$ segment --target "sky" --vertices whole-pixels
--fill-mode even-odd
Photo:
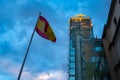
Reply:
[[[111,0],[0,0],[0,52],[0,80],[16,80],[18,76],[23,59],[30,40],[31,35],[35,26],[37,19],[39,15],[39,12],[41,12],[41,15],[45,17],[48,21],[52,28],[55,34],[57,39],[55,43],[52,42],[42,38],[35,32],[29,52],[24,68],[21,78],[21,80],[67,80],[68,74],[67,75],[68,69],[68,64],[69,44],[69,19],[77,14],[81,13],[91,17],[91,18],[93,25],[94,36],[97,37],[101,38],[103,30],[104,24],[106,23],[108,15]]]

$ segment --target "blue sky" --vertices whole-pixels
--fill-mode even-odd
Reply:
[[[31,34],[36,23],[36,21],[40,12],[42,13],[41,15],[45,17],[47,19],[56,35],[57,39],[56,43],[53,43],[40,37],[36,32],[34,36],[30,49],[29,53],[23,72],[21,79],[22,80],[67,80],[67,76],[68,66],[67,68],[68,63],[69,41],[69,21],[70,17],[74,16],[77,14],[81,13],[86,14],[86,15],[91,17],[93,25],[93,29],[95,37],[96,36],[101,37],[104,25],[106,22],[109,9],[110,3],[111,0],[0,0],[0,52],[0,80],[16,80],[23,60],[30,38]]]

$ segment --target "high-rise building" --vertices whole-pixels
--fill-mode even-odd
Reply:
[[[106,56],[108,61],[109,66],[112,80],[120,80],[120,0],[112,0],[109,13],[107,22],[104,28],[103,35],[104,36],[102,36],[105,49]]]
[[[83,14],[80,14],[71,18],[70,19],[69,36],[69,76],[68,80],[110,80],[109,69],[107,63],[106,58],[102,41],[102,39],[94,38],[93,31],[92,23],[90,17],[87,16]]]
[[[92,52],[90,51],[92,50],[90,46],[91,46],[90,40],[92,40],[93,36],[92,22],[91,21],[90,17],[84,15],[84,14],[80,14],[76,16],[71,18],[70,21],[70,32],[69,37],[70,35],[69,45],[70,43],[69,52],[69,80],[86,80],[85,65],[85,60],[87,60],[90,56]],[[85,52],[86,51],[90,54],[85,54]]]

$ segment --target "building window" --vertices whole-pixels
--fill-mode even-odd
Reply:
[[[72,76],[68,79],[71,80],[75,80],[75,77]]]
[[[70,57],[70,61],[74,61],[73,62],[75,61],[75,57]]]
[[[115,25],[116,27],[117,25],[117,21],[115,16],[113,21]]]
[[[109,43],[109,45],[108,49],[111,50],[113,44],[111,43]]]
[[[91,62],[98,62],[100,58],[98,57],[100,56],[92,56],[90,59]]]
[[[97,46],[93,48],[93,51],[98,52],[102,51],[102,47],[101,46]]]
[[[69,74],[74,75],[75,75],[75,69],[70,69],[70,70]]]
[[[75,68],[75,63],[70,63],[69,66],[71,68]]]

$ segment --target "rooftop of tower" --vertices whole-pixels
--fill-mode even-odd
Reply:
[[[73,22],[82,22],[80,23],[84,25],[86,22],[86,24],[90,24],[91,27],[92,25],[91,18],[90,17],[85,15],[86,14],[78,14],[70,18],[70,23]]]
[[[76,15],[69,20],[71,20],[76,22],[81,21],[85,19],[90,19],[90,17],[89,17],[84,14],[78,14]]]
[[[83,14],[77,14],[76,17],[85,17],[87,15]]]

